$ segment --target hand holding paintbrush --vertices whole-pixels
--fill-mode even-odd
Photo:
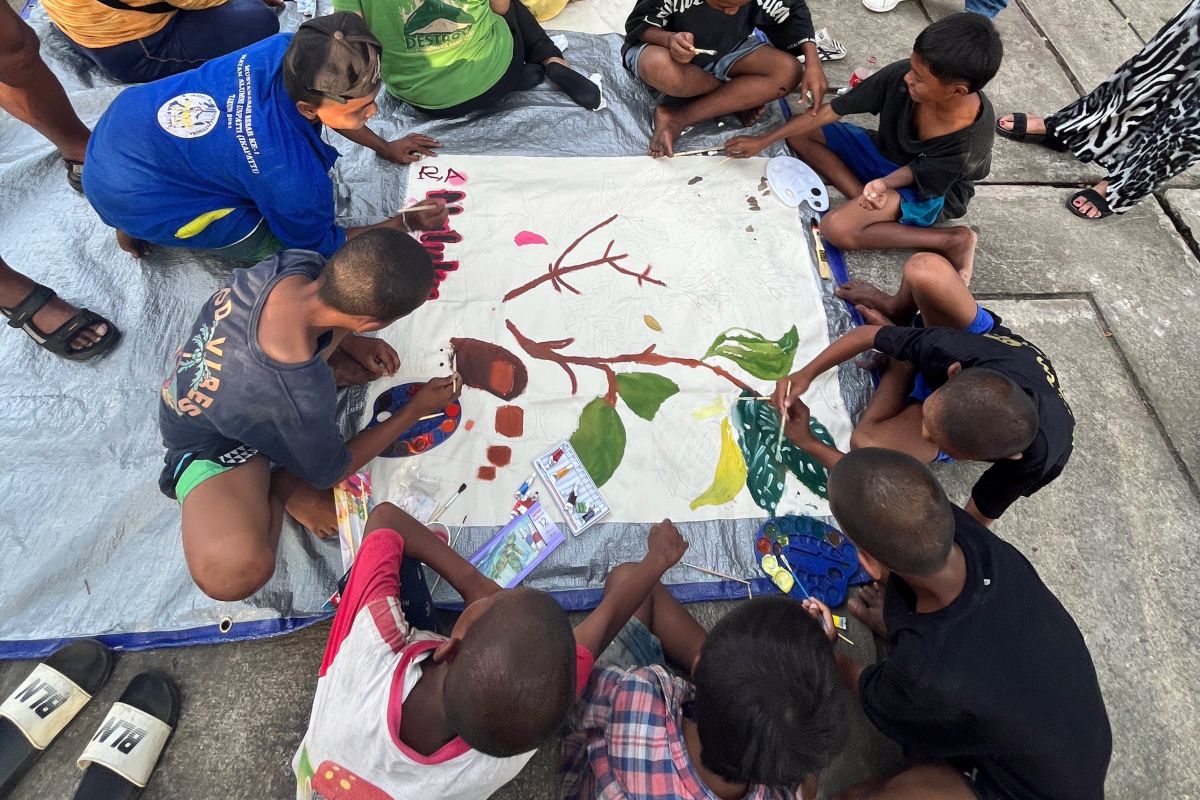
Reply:
[[[441,199],[431,199],[398,210],[385,224],[393,224],[404,232],[409,233],[421,230],[437,230],[445,227],[449,216],[445,201]]]

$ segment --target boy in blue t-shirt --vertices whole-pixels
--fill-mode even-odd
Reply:
[[[440,201],[432,209],[396,216],[375,225],[348,229],[336,224],[333,185],[328,173],[339,153],[321,139],[321,125],[349,133],[363,128],[377,110],[374,99],[380,87],[380,46],[357,15],[338,13],[308,21],[293,35],[283,33],[177,76],[124,90],[97,123],[87,150],[84,193],[102,219],[117,230],[121,247],[139,258],[150,244],[212,251],[226,259],[254,263],[285,247],[313,250],[328,258],[350,237],[376,226],[404,231],[441,228],[447,217]],[[428,137],[408,137],[389,144],[366,130],[351,135],[385,155],[398,147],[415,151]]]
[[[989,174],[995,122],[994,111],[982,88],[996,75],[1004,53],[999,35],[990,21],[979,14],[958,13],[927,26],[916,38],[910,58],[888,65],[816,113],[797,116],[781,127],[761,136],[739,136],[725,143],[726,155],[747,159],[783,138],[798,155],[850,200],[824,217],[820,227],[828,240],[842,249],[901,249],[934,252],[951,261],[965,283],[970,283],[977,235],[967,226],[931,227],[938,221],[964,216],[976,182]],[[845,114],[878,114],[878,131],[871,131],[839,121]]]

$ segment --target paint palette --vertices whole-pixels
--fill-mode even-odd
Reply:
[[[461,421],[461,404],[455,399],[440,416],[427,420],[419,421],[403,433],[379,455],[387,457],[407,457],[425,452],[442,443],[456,431]],[[408,405],[425,383],[414,382],[395,386],[381,393],[374,402],[371,418],[365,427],[370,428],[379,424]]]
[[[776,156],[767,161],[766,178],[774,194],[789,207],[796,207],[805,202],[813,211],[823,212],[829,209],[828,191],[824,183],[811,167],[799,159],[789,156]]]
[[[540,504],[535,502],[526,512],[514,518],[468,560],[481,572],[506,589],[517,585],[556,548],[565,541],[564,535]]]
[[[562,441],[540,455],[534,461],[535,471],[551,491],[551,499],[563,514],[569,529],[577,536],[608,513],[610,509],[592,478],[568,441]]]
[[[799,600],[806,597],[805,588],[814,597],[832,608],[840,606],[845,602],[849,586],[870,582],[870,577],[859,567],[856,547],[837,530],[818,520],[804,516],[772,517],[762,524],[755,535],[756,554],[760,564],[781,589],[787,585],[786,593]],[[774,575],[781,567],[794,580],[776,579]]]

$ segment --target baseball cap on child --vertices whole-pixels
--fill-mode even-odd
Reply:
[[[284,75],[292,79],[289,83],[317,95],[340,103],[375,95],[381,84],[381,44],[370,32],[362,18],[352,13],[336,12],[330,15],[317,17],[302,24],[294,35],[284,59]]]

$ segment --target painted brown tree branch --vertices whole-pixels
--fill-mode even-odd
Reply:
[[[582,293],[564,280],[562,276],[575,272],[606,264],[618,272],[636,278],[640,287],[645,283],[650,283],[660,286],[667,286],[664,282],[650,277],[651,266],[647,265],[642,272],[627,269],[620,265],[621,261],[628,257],[627,253],[613,255],[612,251],[616,241],[610,239],[600,258],[564,267],[563,263],[574,250],[591,235],[610,224],[619,217],[615,214],[591,228],[571,243],[548,268],[546,273],[507,293],[502,300],[506,302],[516,298],[548,280],[556,291],[561,292],[564,288],[576,294]]]
[[[605,357],[572,356],[559,352],[574,343],[574,338],[537,342],[524,335],[511,320],[506,320],[506,326],[523,350],[533,358],[558,364],[567,374],[571,383],[572,395],[578,392],[578,379],[572,367],[591,367],[604,373],[607,383],[606,401],[615,406],[617,398],[616,372],[612,367],[616,364],[638,364],[646,366],[662,366],[671,365],[706,369],[725,379],[742,391],[754,391],[751,387],[721,367],[696,359],[667,356],[655,352],[655,345],[651,345],[641,352]]]

